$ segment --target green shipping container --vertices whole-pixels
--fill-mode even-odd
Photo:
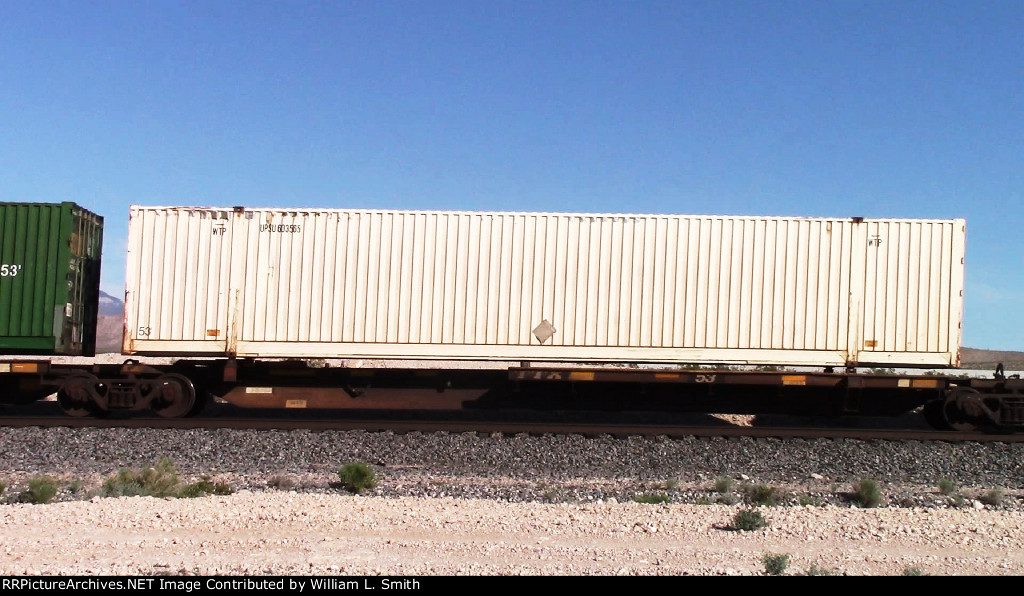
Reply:
[[[47,204],[0,202],[0,354],[31,354],[94,355],[98,306],[103,219],[73,203]]]

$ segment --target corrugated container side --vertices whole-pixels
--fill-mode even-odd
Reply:
[[[963,220],[885,220],[593,214],[297,210],[134,207],[131,214],[125,351],[131,353],[226,353],[257,356],[435,358],[592,361],[711,362],[830,365],[861,364],[955,366],[959,352],[964,228]]]
[[[96,322],[98,307],[103,219],[71,202],[59,204],[0,203],[0,350],[4,353],[44,353],[93,356],[95,350]]]

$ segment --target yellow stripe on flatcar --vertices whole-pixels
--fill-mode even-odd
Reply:
[[[574,371],[569,374],[569,380],[592,381],[595,377],[595,373],[589,372]]]
[[[799,385],[801,386],[806,385],[806,375],[783,375],[782,378],[783,385]]]

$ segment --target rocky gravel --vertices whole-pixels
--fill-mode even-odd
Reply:
[[[0,481],[8,486],[0,513],[0,574],[339,574],[343,575],[560,574],[761,574],[765,554],[791,554],[789,573],[899,574],[911,570],[931,574],[1021,574],[1024,570],[1024,459],[1017,444],[939,443],[839,440],[689,439],[558,436],[292,431],[0,428]],[[188,499],[100,498],[102,481],[119,469],[148,467],[163,457],[172,458],[185,482],[206,478],[231,485],[234,495]],[[771,488],[779,504],[758,508],[770,525],[753,532],[733,531],[733,519],[754,484]],[[344,491],[336,473],[343,464],[359,461],[372,465],[380,485],[358,496]],[[54,504],[34,505],[16,502],[32,477],[54,476],[62,486]],[[851,504],[853,484],[867,477],[882,487],[882,507],[862,510]],[[653,505],[633,502],[636,497],[659,497],[668,503]]]
[[[793,494],[813,493],[828,501],[842,502],[852,483],[867,477],[883,485],[889,501],[909,499],[920,505],[952,502],[936,492],[939,481],[945,478],[958,486],[963,497],[1002,487],[1006,493],[1002,508],[1024,508],[1018,494],[1024,491],[1024,449],[1016,443],[945,443],[884,441],[723,438],[628,438],[545,435],[501,435],[327,431],[292,431],[27,428],[0,429],[0,479],[16,486],[31,476],[48,475],[93,486],[120,468],[143,468],[169,456],[183,475],[194,479],[204,476],[230,483],[236,490],[265,488],[285,482],[298,489],[328,490],[342,464],[363,461],[373,466],[382,480],[376,496],[446,496],[514,501],[590,501],[612,498],[622,501],[658,489],[683,502],[712,496],[716,477],[733,477],[737,485],[758,483],[780,487]]]

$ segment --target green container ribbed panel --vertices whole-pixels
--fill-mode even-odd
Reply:
[[[99,267],[102,238],[102,218],[72,203],[48,204],[18,203],[0,203],[0,353],[28,353],[91,354],[95,340],[95,318],[98,302]]]

